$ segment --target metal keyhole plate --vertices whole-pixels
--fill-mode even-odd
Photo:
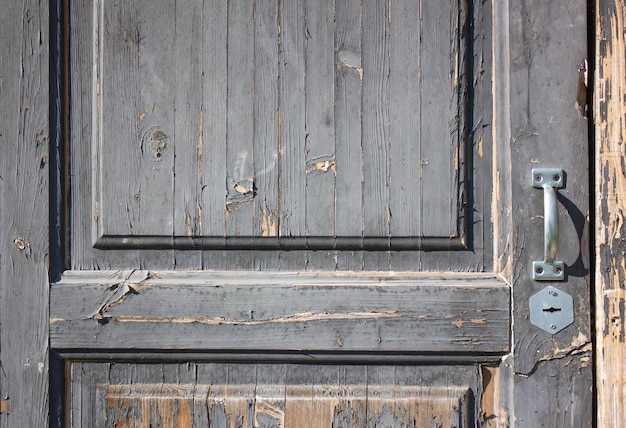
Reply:
[[[530,316],[531,323],[549,333],[554,334],[562,330],[574,322],[573,306],[573,298],[568,294],[550,285],[531,297],[529,302]]]

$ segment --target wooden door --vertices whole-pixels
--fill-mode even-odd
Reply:
[[[83,0],[52,3],[50,88],[52,132],[50,185],[52,270],[49,303],[53,425],[78,426],[266,427],[377,426],[590,426],[592,410],[588,267],[584,233],[588,203],[586,97],[586,2],[497,2],[420,0],[174,1]],[[543,193],[531,186],[531,168],[560,167],[566,171],[566,187],[559,190],[559,259],[565,262],[565,281],[532,281],[531,262],[543,258]],[[574,323],[552,335],[529,321],[529,299],[550,284],[574,297]],[[30,242],[16,234],[11,251],[30,251]]]

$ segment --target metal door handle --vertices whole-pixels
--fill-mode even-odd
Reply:
[[[544,200],[544,259],[542,260],[533,262],[533,279],[538,280],[560,280],[564,279],[564,263],[556,260],[558,247],[559,231],[558,218],[557,195],[555,189],[563,187],[564,181],[564,172],[562,169],[550,168],[536,168],[532,170],[532,184],[534,188],[543,188]]]

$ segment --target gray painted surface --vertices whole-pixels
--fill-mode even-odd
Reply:
[[[587,120],[585,116],[585,71],[587,55],[587,14],[585,2],[543,2],[521,1],[508,4],[496,2],[496,31],[509,36],[496,40],[496,127],[499,156],[497,175],[502,180],[497,192],[500,200],[498,250],[501,270],[513,283],[513,358],[506,360],[503,367],[511,371],[507,393],[512,401],[510,419],[516,421],[516,427],[565,426],[585,427],[592,426],[592,345],[591,341],[589,276],[581,258],[585,252],[583,234],[589,204],[588,149]],[[529,185],[529,171],[534,167],[562,167],[567,173],[566,188],[559,190],[558,202],[560,235],[558,257],[565,262],[567,279],[563,282],[543,283],[531,280],[529,266],[543,255],[543,194]],[[575,303],[575,324],[554,335],[546,334],[531,324],[529,318],[528,298],[548,285],[553,285],[573,296]]]
[[[47,273],[48,253],[48,162],[49,124],[48,119],[49,97],[48,66],[50,45],[48,27],[48,2],[25,2],[1,1],[0,7],[3,11],[0,28],[0,107],[0,212],[0,395],[1,404],[0,426],[46,426],[48,422],[48,277]]]
[[[153,9],[107,2],[85,3],[70,7],[70,73],[82,72],[71,84],[70,96],[81,104],[71,120],[71,178],[72,210],[80,214],[72,217],[72,267],[76,269],[125,267],[169,269],[178,268],[255,269],[276,270],[278,253],[266,250],[298,250],[279,255],[281,269],[300,270],[442,270],[440,258],[422,258],[418,250],[471,250],[459,258],[447,254],[447,270],[490,269],[490,256],[482,237],[492,229],[482,220],[490,208],[486,200],[471,195],[488,191],[491,163],[481,161],[489,143],[481,131],[473,135],[474,120],[489,115],[482,82],[486,47],[482,38],[474,39],[469,14],[474,10],[462,1],[443,8],[438,1],[361,4],[354,0],[323,8],[303,2],[287,3],[265,1],[247,5],[232,4],[202,8],[198,15],[169,11],[167,4]],[[264,250],[251,257],[218,250]],[[204,51],[189,50],[189,40],[203,40]],[[475,14],[481,27],[490,25],[481,7]],[[134,249],[155,249],[148,260]],[[205,254],[180,250],[206,249]]]
[[[51,298],[51,343],[53,348],[100,351],[122,349],[185,351],[290,352],[387,352],[480,355],[506,352],[509,345],[509,287],[487,274],[477,278],[449,277],[374,276],[250,273],[246,275],[227,273],[162,274],[152,271],[109,272],[105,271],[66,272],[61,282],[54,285]]]
[[[579,91],[586,52],[585,2],[494,2],[493,38],[490,5],[479,2],[422,2],[417,15],[413,2],[336,1],[333,25],[329,25],[330,8],[313,8],[314,2],[255,1],[173,8],[173,2],[71,2],[65,21],[68,45],[57,73],[68,72],[62,119],[52,118],[67,144],[67,183],[61,170],[48,177],[49,135],[50,89],[48,12],[46,4],[3,4],[3,43],[0,52],[1,140],[8,149],[0,161],[1,388],[0,423],[4,426],[46,426],[48,414],[48,326],[53,347],[62,348],[69,391],[65,417],[76,426],[88,424],[106,401],[101,385],[146,384],[148,393],[161,385],[217,385],[238,391],[248,384],[268,391],[317,382],[338,393],[344,384],[446,388],[468,409],[466,425],[515,422],[516,426],[591,426],[592,412],[588,278],[580,257],[580,240],[587,208],[586,121]],[[557,285],[575,297],[576,323],[552,337],[528,322],[528,298],[543,286],[529,280],[527,266],[542,254],[541,194],[527,183],[532,166],[560,166],[568,172],[566,189],[560,191],[561,257],[567,265],[567,281]],[[278,361],[285,350],[303,356],[303,350],[336,354],[324,364],[261,365],[260,360]],[[48,201],[68,184],[66,215],[50,234]],[[48,247],[57,258],[67,243],[67,260],[53,262],[53,271],[68,269],[48,292],[46,269]],[[388,272],[443,271],[436,280],[429,276],[380,281]],[[340,274],[311,274],[301,283],[278,272],[336,271]],[[482,397],[497,380],[500,402],[488,403]],[[239,403],[231,391],[217,388],[216,401]],[[404,421],[381,411],[379,423],[400,424]],[[61,374],[55,372],[54,403],[59,404]],[[212,408],[215,422],[227,417],[219,407]],[[178,352],[165,364],[162,348]],[[499,375],[487,383],[485,366]],[[130,280],[115,279],[127,271]]]

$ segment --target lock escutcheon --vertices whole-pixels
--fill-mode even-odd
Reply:
[[[536,326],[551,334],[557,333],[573,323],[574,319],[573,308],[573,299],[571,295],[554,287],[550,286],[545,288],[531,297],[529,302],[530,316],[531,323]]]

